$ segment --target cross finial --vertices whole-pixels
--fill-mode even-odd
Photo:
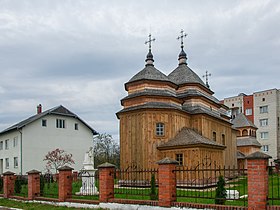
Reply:
[[[208,77],[212,76],[210,75],[212,74],[207,72],[209,71],[206,70],[206,74],[204,76],[203,74],[203,79],[205,76],[206,80],[206,86],[209,88],[210,87],[208,81]]]
[[[146,43],[145,44],[149,43],[149,51],[151,51],[151,42],[155,41],[155,38],[151,38],[151,34],[149,34],[148,38],[149,36],[149,40],[144,42]]]
[[[176,40],[180,40],[181,38],[181,47],[183,50],[184,45],[183,44],[183,39],[187,36],[186,32],[185,34],[183,29],[182,28],[180,33],[182,34],[176,38],[178,39]]]

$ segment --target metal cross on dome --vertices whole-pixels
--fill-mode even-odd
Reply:
[[[208,77],[212,76],[210,75],[212,74],[207,72],[209,71],[206,70],[206,74],[202,76],[204,77],[202,78],[206,78],[206,86],[209,88],[210,87],[208,81]]]
[[[182,34],[176,38],[178,39],[176,40],[180,40],[181,38],[181,47],[183,50],[184,45],[183,44],[183,39],[187,36],[186,32],[185,34],[183,29],[182,28],[180,33]]]
[[[155,41],[155,38],[151,38],[151,34],[149,34],[149,40],[144,42],[146,43],[145,44],[149,43],[149,51],[151,51],[151,42]]]

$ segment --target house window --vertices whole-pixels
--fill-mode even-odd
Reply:
[[[261,132],[260,135],[261,135],[261,139],[268,139],[268,132]]]
[[[260,125],[261,127],[268,126],[268,119],[260,119]]]
[[[43,127],[47,127],[47,120],[46,119],[42,119],[42,125]]]
[[[264,145],[263,144],[262,149],[264,152],[268,152],[269,150],[269,146],[268,145]]]
[[[18,157],[14,157],[14,168],[18,168]]]
[[[14,137],[13,142],[13,147],[17,147],[18,143],[18,137]]]
[[[176,154],[176,161],[180,162],[179,163],[179,165],[183,165],[183,154]]]
[[[213,132],[213,136],[212,137],[213,141],[216,141],[216,132]]]
[[[247,115],[252,115],[252,109],[250,108],[251,109],[246,109],[245,111],[245,115],[246,115],[249,116]]]
[[[225,145],[225,136],[226,135],[222,134],[222,144]]]
[[[8,169],[9,167],[9,158],[5,158],[5,168]]]
[[[5,150],[8,150],[9,148],[9,139],[5,140]]]
[[[262,101],[265,101],[265,98],[262,98]]]
[[[268,113],[268,106],[261,106],[260,109],[260,113]]]
[[[59,128],[65,128],[65,120],[61,119],[56,119],[56,127]]]
[[[156,123],[156,135],[159,136],[164,136],[164,123]]]
[[[75,126],[75,130],[78,130],[78,123],[75,123],[74,128]]]
[[[3,150],[3,141],[0,141],[0,150]]]

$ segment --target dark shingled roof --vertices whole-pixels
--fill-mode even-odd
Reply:
[[[185,146],[187,147],[199,145],[203,144],[203,145],[219,147],[224,150],[225,146],[207,138],[199,134],[195,131],[189,128],[184,127],[175,137],[169,140],[169,141],[158,146],[158,149],[162,149],[168,147]]]
[[[128,82],[128,83],[140,80],[153,80],[166,81],[170,81],[168,77],[160,71],[157,69],[152,65],[146,65],[146,67],[131,78]]]
[[[241,153],[243,152],[237,151],[237,159],[245,159],[246,155],[245,157],[245,154]]]
[[[245,136],[247,137],[238,137],[237,140],[237,146],[253,146],[260,147],[262,146],[257,140],[255,137]]]
[[[233,127],[236,128],[248,127],[252,127],[257,128],[243,113],[241,113],[237,115],[232,121]]]
[[[39,114],[34,115],[12,126],[0,132],[0,134],[2,134],[11,131],[11,130],[20,129],[25,126],[47,115],[51,114],[65,116],[73,117],[78,119],[90,129],[94,135],[98,133],[75,114],[70,111],[61,105],[45,111]]]
[[[188,64],[180,64],[179,66],[168,75],[169,80],[178,85],[189,83],[196,83],[200,84],[208,89],[208,88],[196,73],[191,70],[187,65]]]
[[[177,95],[180,98],[190,97],[197,96],[202,96],[216,103],[216,104],[220,104],[220,101],[216,98],[213,96],[209,94],[206,94],[196,89],[190,89],[185,92],[181,93]]]

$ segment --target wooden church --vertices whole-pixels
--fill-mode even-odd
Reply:
[[[177,38],[181,40],[181,50],[178,60],[178,65],[168,76],[157,69],[154,65],[153,55],[151,51],[151,42],[154,41],[149,34],[149,51],[145,61],[146,63],[144,68],[136,74],[124,85],[128,95],[121,100],[122,110],[116,114],[120,122],[120,141],[121,169],[136,168],[158,168],[157,162],[165,157],[169,157],[178,161],[180,165],[192,167],[205,162],[219,166],[232,166],[237,164],[236,151],[236,132],[232,127],[230,119],[227,115],[227,107],[223,105],[213,96],[214,92],[209,87],[208,82],[204,83],[200,78],[187,64],[187,56],[184,50],[183,39],[186,35],[181,30],[181,35]]]

